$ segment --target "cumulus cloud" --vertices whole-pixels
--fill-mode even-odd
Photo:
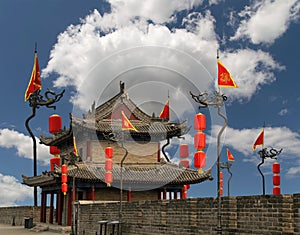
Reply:
[[[182,95],[188,96],[189,91],[208,90],[212,91],[216,74],[216,68],[215,52],[219,46],[218,37],[215,31],[216,21],[211,12],[209,11],[187,13],[181,22],[177,22],[178,28],[174,26],[170,27],[167,23],[172,15],[176,12],[187,8],[188,1],[175,1],[167,8],[163,0],[153,6],[151,1],[146,1],[136,7],[135,1],[111,1],[112,11],[101,16],[96,9],[77,25],[71,25],[58,36],[58,40],[50,54],[50,59],[46,67],[43,71],[43,78],[53,73],[58,75],[54,82],[55,87],[63,87],[72,86],[79,92],[71,98],[71,101],[80,112],[86,112],[94,100],[104,102],[112,93],[117,92],[119,80],[125,81],[128,89],[139,86],[139,94],[141,99],[152,99],[156,102],[164,102],[167,89],[172,94],[179,87]],[[222,52],[221,60],[232,73],[240,88],[228,92],[234,99],[249,100],[262,85],[270,83],[276,79],[274,73],[277,69],[281,71],[284,67],[277,63],[269,53],[247,49],[241,49],[235,51],[229,50]],[[123,8],[127,10],[128,17],[118,21],[117,17],[124,15]],[[153,88],[161,87],[149,96],[149,90],[155,90],[148,86],[153,84]],[[181,107],[188,107],[178,100],[173,103]],[[200,5],[203,1],[191,1],[192,6]],[[139,97],[135,89],[131,89],[130,95]],[[153,13],[157,6],[162,6],[161,10]],[[143,18],[135,18],[136,14]],[[144,19],[151,19],[151,23]]]
[[[243,38],[249,38],[253,44],[268,43],[268,44],[272,43],[286,32],[290,24],[295,21],[299,19],[300,2],[296,0],[274,1],[270,0],[254,0],[251,6],[246,6],[239,14],[242,20],[235,34],[230,40],[235,40]]]
[[[4,129],[0,129],[0,147],[5,148],[11,148],[16,149],[16,153],[18,156],[30,159],[33,159],[32,146],[32,139],[28,136],[27,136],[22,133],[12,130],[6,128]],[[49,148],[46,146],[38,144],[39,142],[38,138],[36,138],[37,144],[37,150],[38,160],[44,163],[44,164],[48,164],[51,156],[49,153]]]
[[[293,159],[293,167],[287,164],[286,168],[288,177],[292,175],[297,174],[300,167],[300,161],[297,159],[300,154],[300,135],[297,133],[286,127],[264,127],[264,147],[268,148],[268,150],[273,147],[277,150],[284,149],[280,156],[283,155],[285,159]],[[246,156],[243,161],[252,163],[257,165],[261,160],[257,153],[253,151],[253,145],[261,131],[261,129],[254,128],[250,129],[245,128],[243,129],[236,129],[229,127],[227,127],[224,134],[222,142],[231,149],[233,149],[241,153]],[[216,137],[221,127],[222,126],[216,125],[212,127],[212,131],[211,136],[208,136],[208,140],[210,144],[216,144]],[[270,159],[266,159],[264,167],[269,167],[274,161]]]
[[[142,1],[136,0],[108,0],[111,5],[112,11],[114,16],[118,17],[118,22],[120,23],[126,21],[135,17],[142,17],[148,20],[148,19],[156,23],[163,23],[172,20],[172,16],[177,12],[195,7],[202,4],[204,0],[175,0],[171,1],[151,0],[146,0]],[[217,2],[215,0],[211,2]]]
[[[33,193],[33,188],[31,188],[20,183],[15,177],[7,175],[4,175],[0,173],[0,205],[3,206],[16,206],[18,205],[27,199],[32,197]]]

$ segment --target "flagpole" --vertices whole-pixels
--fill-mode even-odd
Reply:
[[[65,91],[64,89],[61,93],[57,94],[53,91],[49,90],[49,89],[46,91],[44,96],[40,95],[41,88],[39,69],[38,65],[37,52],[37,44],[35,41],[34,61],[34,65],[31,77],[27,88],[25,94],[25,102],[29,100],[29,105],[32,109],[32,113],[25,121],[25,126],[33,142],[33,174],[35,178],[37,175],[37,146],[36,139],[29,125],[29,121],[35,117],[36,115],[36,110],[42,106],[46,106],[47,108],[51,108],[55,109],[57,107],[53,105],[53,104],[57,102],[62,98]],[[36,208],[37,204],[37,186],[34,186],[34,205]],[[33,82],[33,85],[36,81],[32,81],[32,79],[36,79],[38,80],[39,84],[35,84],[35,87],[33,89],[30,86],[31,82]],[[44,97],[48,98],[45,101]],[[34,74],[35,76],[32,75]]]

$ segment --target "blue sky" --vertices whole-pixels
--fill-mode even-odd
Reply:
[[[0,40],[1,54],[0,68],[2,79],[1,91],[0,154],[0,206],[11,205],[32,205],[32,189],[22,185],[21,174],[32,175],[32,165],[31,142],[24,125],[25,119],[31,114],[31,110],[24,100],[24,93],[28,83],[33,63],[34,43],[38,42],[38,55],[42,76],[43,91],[49,88],[59,91],[66,88],[66,93],[55,111],[42,107],[30,124],[37,138],[42,134],[48,135],[48,116],[58,112],[63,118],[63,125],[69,126],[68,113],[86,111],[94,100],[98,103],[117,93],[119,80],[125,81],[130,98],[148,113],[159,113],[167,98],[167,92],[170,91],[171,120],[178,120],[188,119],[190,124],[197,107],[188,94],[189,90],[213,92],[216,73],[216,50],[219,49],[221,62],[231,71],[239,89],[221,89],[228,97],[225,108],[229,123],[223,142],[222,162],[226,161],[225,149],[228,147],[236,159],[232,167],[231,195],[254,195],[262,193],[261,179],[256,167],[260,160],[257,153],[252,151],[252,146],[265,122],[265,147],[284,148],[278,160],[282,165],[281,178],[281,193],[299,193],[300,163],[300,128],[298,123],[300,98],[298,76],[300,51],[298,41],[300,35],[299,26],[299,16],[300,2],[296,0],[231,1],[221,0],[174,0],[170,1],[146,0],[142,2],[137,0],[114,0],[66,1],[2,0],[0,4],[0,24],[2,32]],[[217,131],[221,122],[216,116],[215,109],[203,110],[209,117],[208,136],[208,167],[213,165],[215,161],[214,149]],[[216,197],[216,180],[193,186],[189,192],[189,197]],[[48,162],[51,157],[46,146],[38,146],[38,173],[49,169]],[[266,176],[266,191],[269,195],[272,191],[271,170],[272,162],[268,161],[263,168]],[[174,150],[178,141],[174,140],[173,145],[168,151],[174,162],[178,161],[178,154]],[[182,141],[191,144],[193,131]],[[226,185],[228,175],[224,171],[224,180]],[[190,144],[191,159],[194,150]],[[214,166],[213,175],[217,174]],[[223,192],[227,195],[227,187]]]

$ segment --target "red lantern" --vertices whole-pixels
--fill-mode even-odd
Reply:
[[[279,186],[280,184],[280,176],[278,175],[274,175],[273,178],[273,185],[275,186]]]
[[[67,174],[67,165],[63,164],[61,167],[61,173],[63,174]]]
[[[194,167],[198,169],[200,168],[204,168],[206,165],[206,153],[202,151],[199,151],[195,153],[194,156]]]
[[[187,184],[187,189],[190,189],[190,184]]]
[[[272,168],[273,173],[275,174],[279,174],[280,172],[280,164],[278,162],[274,162],[276,163],[273,163]]]
[[[54,171],[55,167],[55,165],[58,166],[60,165],[60,158],[58,157],[54,157],[50,159],[50,171]]]
[[[55,146],[50,146],[50,154],[55,155],[61,154],[60,153],[60,149]]]
[[[187,191],[188,189],[187,185],[184,185],[183,188],[184,191]]]
[[[106,158],[112,158],[113,156],[113,149],[111,147],[107,147],[105,150],[105,154]]]
[[[206,146],[206,134],[202,132],[197,132],[196,134],[195,132],[194,139],[194,145],[195,149],[200,150],[204,149]]]
[[[62,119],[59,115],[55,114],[49,117],[49,132],[52,134],[56,133],[61,131],[62,127]]]
[[[190,160],[181,160],[179,164],[180,165],[186,168],[190,168],[189,161]]]
[[[223,194],[223,188],[220,188],[220,196],[224,195]]]
[[[222,179],[220,182],[220,187],[223,188],[224,184]]]
[[[61,177],[61,182],[63,183],[67,183],[67,175],[66,174],[62,174]]]
[[[111,159],[107,159],[105,162],[105,170],[107,171],[111,171],[113,168],[113,161]]]
[[[107,171],[106,173],[105,171],[105,183],[106,181],[108,188],[113,180],[112,173],[111,171]]]
[[[273,195],[280,195],[281,193],[280,187],[276,186],[274,186],[273,189]]]
[[[180,157],[183,158],[187,158],[189,155],[189,151],[188,144],[181,144],[180,147]]]
[[[221,170],[219,174],[220,174],[220,178],[222,181],[223,177],[223,172]]]
[[[201,131],[206,129],[206,116],[204,114],[200,113],[199,113],[195,115],[194,118],[194,129],[197,130],[201,130]]]
[[[68,190],[68,185],[65,183],[64,182],[61,186],[61,189],[64,195],[66,195],[66,194]]]

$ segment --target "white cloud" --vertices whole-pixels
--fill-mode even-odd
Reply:
[[[299,158],[300,154],[300,135],[286,127],[264,127],[264,146],[270,150],[270,148],[274,148],[277,150],[283,149],[281,154],[279,155],[279,159],[283,158],[293,160],[293,165],[292,167],[287,164],[285,167],[287,171],[287,176],[295,176],[299,172],[300,164]],[[227,127],[222,137],[222,143],[230,148],[235,150],[246,156],[243,161],[252,163],[257,165],[261,160],[257,152],[260,150],[260,146],[257,147],[257,151],[253,152],[253,145],[255,141],[260,133],[262,129],[253,128],[251,129],[236,129],[229,127]],[[216,143],[216,137],[221,127],[217,125],[212,127],[212,136],[208,137],[208,141],[211,145]],[[270,159],[266,159],[265,163],[262,167],[270,167],[274,160]]]
[[[30,137],[16,131],[5,128],[6,129],[0,129],[0,147],[5,148],[12,148],[16,149],[16,153],[18,156],[30,159],[33,159],[32,146],[32,140]],[[39,144],[39,141],[36,137],[37,145],[37,157],[39,161],[41,161],[45,164],[49,164],[49,158],[50,160],[51,156],[49,153],[49,147]]]
[[[286,108],[283,109],[279,111],[281,112],[277,113],[281,116],[283,116],[287,114],[288,113],[288,109]]]
[[[117,19],[119,23],[128,21],[136,17],[142,17],[148,20],[149,19],[156,23],[163,23],[167,22],[171,20],[174,13],[194,7],[202,4],[204,0],[174,0],[170,1],[166,0],[142,0],[144,1],[136,0],[109,0],[112,10],[113,14]]]
[[[235,40],[243,38],[249,38],[253,44],[265,43],[272,43],[278,38],[282,36],[287,30],[290,24],[295,21],[299,19],[300,2],[296,0],[274,1],[270,0],[255,0],[251,6],[246,6],[244,10],[238,14],[242,19],[238,29],[237,30],[235,35],[230,39]]]
[[[276,80],[274,73],[274,71],[278,70],[282,70],[285,68],[277,63],[272,57],[269,53],[260,50],[256,51],[249,49],[242,49],[235,51],[222,53],[221,58],[222,63],[224,64],[231,73],[235,81],[239,88],[235,89],[226,89],[226,93],[232,97],[239,99],[245,99],[250,100],[257,90],[263,85],[271,83]]]
[[[110,94],[117,92],[119,80],[126,81],[126,88],[135,87],[139,84],[140,93],[148,95],[147,91],[151,90],[150,85],[160,84],[160,90],[152,92],[152,96],[142,96],[141,99],[147,98],[157,102],[165,102],[165,92],[170,89],[170,94],[179,87],[183,95],[188,96],[189,91],[199,87],[202,91],[211,89],[216,76],[216,65],[215,54],[218,44],[215,28],[216,22],[210,11],[189,13],[181,22],[184,28],[169,28],[162,24],[155,24],[139,19],[116,26],[116,20],[112,14],[118,15],[118,10],[114,13],[106,14],[102,17],[96,9],[77,26],[71,25],[62,33],[58,37],[58,41],[53,48],[47,66],[43,71],[44,78],[51,74],[59,74],[54,83],[56,87],[74,86],[78,92],[71,100],[78,109],[86,111],[94,101],[105,100],[110,96],[103,93]],[[268,53],[261,51],[256,51],[248,49],[243,49],[235,51],[226,51],[221,53],[221,59],[231,72],[240,88],[227,90],[232,98],[249,100],[262,85],[271,83],[275,80],[274,71],[284,69]],[[124,4],[131,8],[131,2],[112,1],[113,5]],[[129,93],[131,98],[136,89]],[[180,104],[182,108],[188,106]],[[169,14],[160,13],[165,16]],[[183,7],[178,6],[178,10]]]
[[[7,175],[4,175],[0,173],[0,206],[14,206],[19,205],[19,204],[27,199],[32,197],[33,193],[33,188],[31,188],[20,183],[15,177]]]

